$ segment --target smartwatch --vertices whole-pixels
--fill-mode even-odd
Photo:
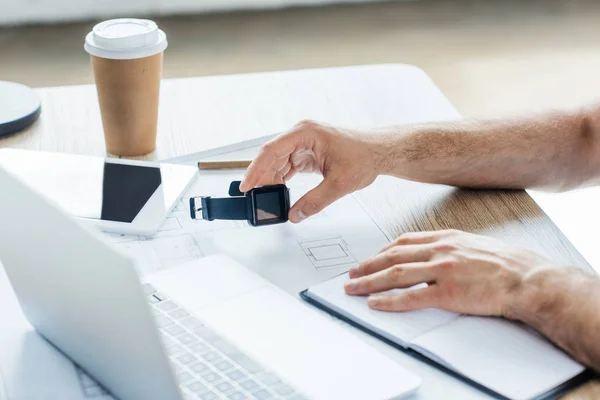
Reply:
[[[288,221],[288,213],[290,208],[289,191],[286,185],[282,184],[266,186],[255,188],[245,193],[239,191],[240,181],[233,181],[230,186],[229,193],[230,197],[222,198],[213,198],[209,196],[194,197],[190,198],[190,215],[192,219],[201,219],[210,221],[217,220],[246,220],[252,226],[262,226],[283,223]]]

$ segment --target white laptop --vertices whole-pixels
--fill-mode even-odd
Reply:
[[[98,234],[66,215],[0,167],[0,257],[25,315],[36,330],[121,400],[236,399],[393,399],[414,392],[420,384],[420,379],[390,360],[327,317],[308,307],[226,256],[213,256],[152,275],[142,284],[134,268],[134,262],[116,250]]]

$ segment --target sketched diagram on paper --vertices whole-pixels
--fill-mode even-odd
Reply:
[[[109,233],[105,233],[113,243],[138,261],[138,267],[143,275],[170,267],[179,264],[205,257],[196,234],[215,232],[225,230],[248,228],[248,224],[244,221],[209,221],[199,220],[195,221],[190,219],[189,209],[182,198],[174,208],[160,229],[154,237],[149,237]]]
[[[172,266],[173,265],[201,258],[203,254],[195,237],[191,234],[183,232],[179,232],[173,235],[157,236],[153,238],[140,237],[134,236],[124,236],[112,239],[116,245],[145,266],[143,273],[148,273]]]
[[[150,237],[109,233],[105,234],[113,243],[138,261],[138,267],[142,268],[141,273],[145,274],[160,270],[171,266],[203,257],[203,253],[193,231],[187,226],[185,217],[189,218],[189,212],[178,205],[169,216],[161,228],[154,237]]]
[[[355,264],[356,260],[349,248],[347,244],[342,237],[338,236],[327,237],[318,239],[304,240],[298,242],[307,257],[312,263],[316,270],[338,267]]]

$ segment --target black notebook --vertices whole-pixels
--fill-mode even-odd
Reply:
[[[551,398],[586,379],[585,368],[540,335],[525,325],[503,319],[469,316],[432,309],[399,313],[391,313],[372,310],[368,308],[365,297],[346,296],[342,286],[348,278],[346,273],[330,280],[314,286],[301,293],[304,299],[370,333],[405,350],[416,352],[458,376],[498,397],[512,399],[530,399]]]

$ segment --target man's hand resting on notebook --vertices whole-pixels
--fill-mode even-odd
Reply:
[[[349,270],[350,279],[345,286],[346,293],[353,295],[369,295],[368,304],[371,308],[386,311],[406,311],[425,308],[437,308],[455,312],[489,316],[501,316],[514,319],[521,313],[520,309],[532,301],[524,290],[539,283],[539,279],[546,271],[557,269],[550,262],[541,257],[518,248],[513,247],[491,238],[450,230],[442,231],[409,233],[401,236],[375,256]],[[424,283],[429,286],[394,294],[379,293],[398,288],[407,288]]]
[[[466,314],[503,317],[521,321],[537,329],[585,364],[600,371],[600,349],[597,345],[596,335],[600,326],[597,307],[600,303],[600,280],[596,277],[589,276],[578,269],[558,266],[535,254],[487,237],[451,230],[442,231],[410,233],[401,236],[378,254],[348,271],[351,279],[345,285],[346,293],[352,295],[368,295],[368,306],[376,310],[401,312],[429,308],[435,308]],[[427,284],[422,287],[397,293],[381,293],[389,290],[408,288],[420,284]]]

